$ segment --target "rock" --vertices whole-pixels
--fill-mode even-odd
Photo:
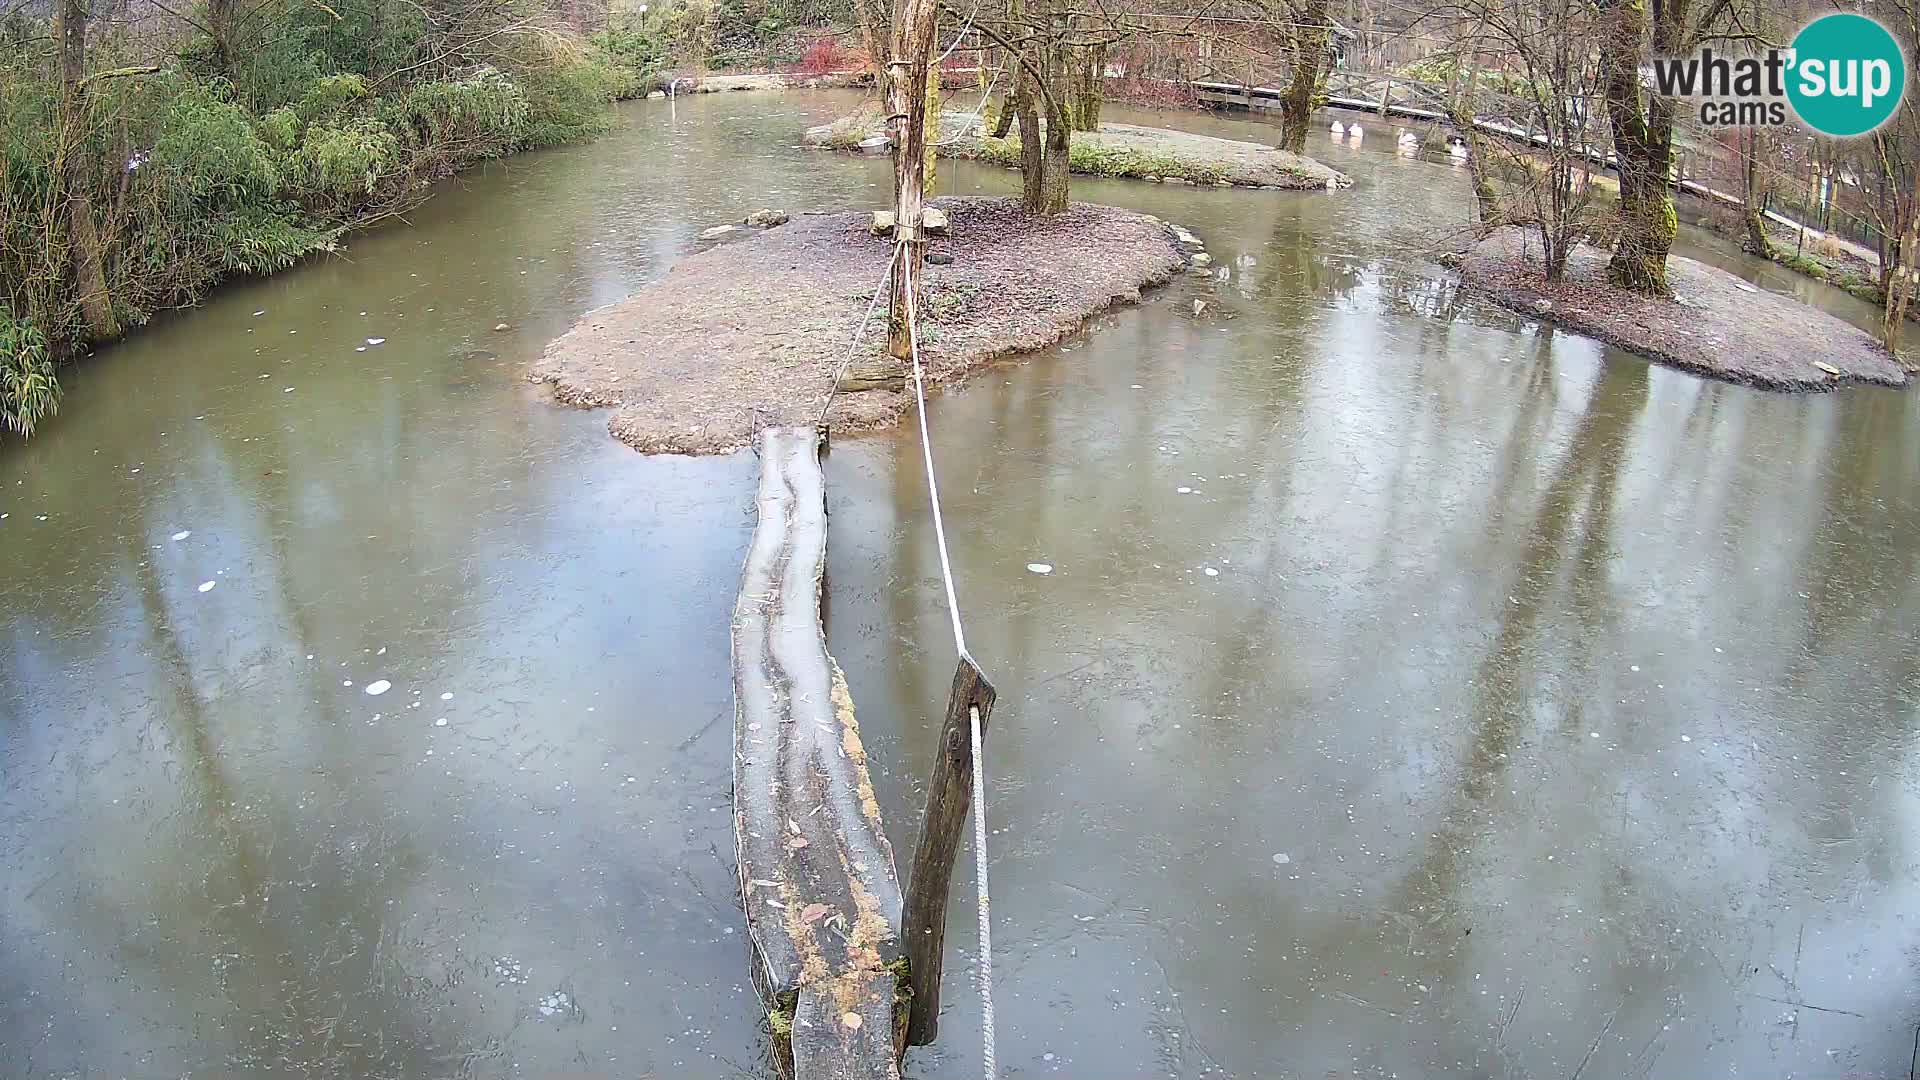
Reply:
[[[937,208],[927,207],[922,210],[921,223],[923,231],[929,235],[944,236],[948,234],[949,224],[945,212]]]
[[[512,329],[511,325],[505,322],[502,322],[495,325],[494,330],[496,332],[504,332],[509,331]]]
[[[730,224],[707,229],[700,234],[700,239],[705,240],[719,239],[732,233],[738,227]]]
[[[926,256],[926,262],[933,265],[949,265],[954,262],[954,258],[952,254],[944,252],[929,252]]]
[[[1544,314],[1552,310],[1553,306],[1551,301],[1544,299],[1538,299],[1533,302],[1532,307],[1535,312],[1539,314]]]
[[[1831,376],[1839,376],[1841,373],[1840,369],[1822,361],[1814,361],[1815,367]]]
[[[1185,179],[1180,177],[1166,177],[1162,182],[1169,184],[1186,184],[1189,182]]]
[[[1189,230],[1177,224],[1170,224],[1169,227],[1173,233],[1177,242],[1191,249],[1198,249],[1204,246],[1199,238]]]
[[[753,212],[744,219],[744,224],[751,227],[764,228],[769,228],[785,224],[790,220],[789,215],[785,212],[768,209],[761,209]]]
[[[879,362],[850,367],[839,379],[838,388],[844,392],[858,392],[878,389],[899,391],[905,388],[905,374],[902,369]]]
[[[891,237],[894,231],[895,219],[892,211],[873,211],[870,226],[870,235],[877,237]]]
[[[1212,265],[1212,257],[1204,251],[1193,252],[1190,258],[1191,266],[1202,268],[1208,267]]]
[[[1207,301],[1195,299],[1192,305],[1192,312],[1195,317],[1199,317],[1204,313],[1208,306]]]

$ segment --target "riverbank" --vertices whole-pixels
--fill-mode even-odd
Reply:
[[[1539,246],[1523,228],[1509,226],[1493,233],[1470,249],[1458,266],[1464,280],[1503,306],[1589,336],[1661,363],[1701,375],[1770,390],[1822,391],[1853,383],[1903,388],[1909,376],[1872,335],[1796,300],[1759,289],[1726,272],[1674,254],[1667,265],[1674,296],[1670,299],[1635,294],[1614,287],[1606,280],[1607,251],[1584,244],[1571,254],[1563,281],[1548,283],[1543,276]]]
[[[813,424],[821,414],[863,315],[883,284],[890,246],[869,236],[867,213],[801,215],[785,225],[686,257],[663,280],[590,315],[550,345],[529,375],[569,405],[612,408],[609,429],[615,437],[645,453],[712,454],[738,449],[765,425]],[[1171,277],[1186,261],[1168,224],[1148,215],[1080,203],[1053,217],[1031,218],[1011,199],[966,197],[934,200],[950,217],[950,235],[932,241],[929,264],[924,273],[922,356],[932,385],[950,384],[998,357],[1042,349],[1075,332],[1089,317]],[[836,430],[867,430],[894,424],[913,399],[904,389],[874,389],[833,395],[826,422]],[[854,352],[854,365],[879,363],[885,348],[885,317],[881,311]]]
[[[345,233],[406,213],[427,197],[433,184],[483,161],[591,138],[611,128],[613,101],[646,93],[650,79],[564,24],[531,37],[487,7],[464,11],[433,31],[399,0],[373,0],[367,14],[375,29],[330,13],[270,10],[209,28],[187,19],[150,67],[115,67],[118,44],[80,21],[64,31],[46,16],[22,15],[13,27],[25,43],[0,62],[0,155],[13,164],[0,175],[0,429],[27,436],[59,406],[58,365],[90,348],[120,339],[161,311],[195,305],[222,281],[276,273],[317,254],[334,252]],[[455,57],[410,64],[401,59],[434,51],[434,32],[474,35],[474,42]],[[77,74],[56,62],[51,42],[62,35],[81,47]],[[63,120],[66,101],[85,102],[73,120]]]
[[[1317,160],[1262,144],[1170,129],[1118,123],[1102,123],[1097,131],[1073,133],[1068,160],[1071,173],[1157,182],[1295,190],[1326,190],[1351,186],[1351,178]],[[1019,137],[992,138],[975,114],[950,112],[941,115],[938,156],[1018,168],[1020,159]],[[886,138],[876,110],[806,130],[801,141],[812,147],[842,150],[862,149]]]

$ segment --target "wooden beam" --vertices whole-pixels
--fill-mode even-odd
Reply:
[[[957,665],[929,779],[927,800],[908,884],[903,925],[911,991],[906,1040],[909,1045],[931,1044],[937,1033],[945,929],[951,877],[971,803],[975,763],[972,756],[970,710],[978,708],[983,741],[997,693],[972,657],[962,654]]]
[[[777,1064],[783,1076],[806,1080],[897,1080],[895,962],[900,956],[901,895],[845,679],[826,649],[821,605],[827,523],[820,433],[813,428],[789,427],[761,431],[758,522],[747,556],[732,626],[735,701],[733,800],[739,878],[755,984],[767,1008]]]

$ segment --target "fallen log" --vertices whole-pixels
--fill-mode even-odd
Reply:
[[[732,627],[735,696],[734,817],[740,882],[756,987],[766,1008],[778,1069],[796,1080],[897,1080],[907,1017],[900,932],[902,900],[891,849],[880,820],[847,684],[827,650],[820,618],[826,523],[821,433],[813,428],[783,427],[761,431],[757,441],[762,470],[757,500],[758,522],[748,555]]]

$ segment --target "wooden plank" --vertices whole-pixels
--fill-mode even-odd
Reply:
[[[815,428],[766,429],[757,440],[762,470],[757,500],[758,522],[747,558],[732,628],[736,712],[734,736],[734,813],[739,875],[756,987],[765,1001],[782,1072],[807,1080],[817,1077],[897,1077],[897,1053],[892,1037],[847,1039],[828,1024],[800,1024],[801,1004],[831,984],[847,1002],[885,981],[891,988],[898,959],[901,895],[845,679],[828,653],[820,619],[826,533],[825,485],[820,463],[822,436]]]
[[[997,693],[971,657],[964,654],[959,658],[929,780],[927,800],[910,876],[905,919],[906,946],[911,987],[910,1014],[905,1037],[910,1045],[927,1045],[936,1037],[950,881],[972,799],[973,770],[970,709],[978,708],[983,740]]]

